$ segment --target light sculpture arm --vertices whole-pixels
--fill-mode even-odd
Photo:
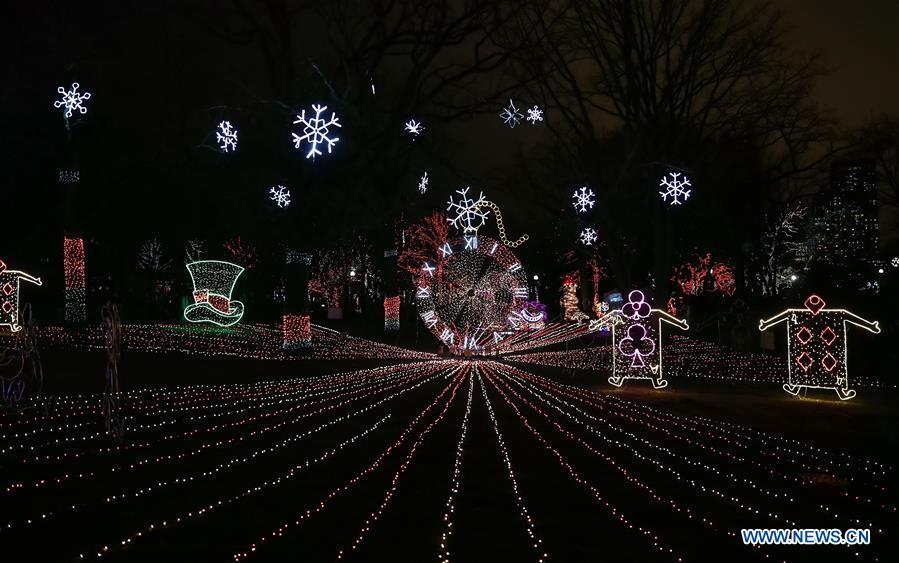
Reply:
[[[791,310],[786,310],[768,319],[760,319],[759,324],[759,330],[764,331],[771,327],[776,325],[787,320]]]
[[[42,282],[40,278],[31,275],[20,271],[13,272],[17,275],[18,279],[19,278],[42,287]]]
[[[878,321],[869,321],[848,311],[844,311],[847,316],[845,321],[875,334],[879,334],[881,331]]]
[[[677,327],[683,330],[688,330],[689,326],[686,320],[677,318],[673,316],[665,311],[658,309],[653,309],[652,311],[658,314],[660,318],[660,320]]]
[[[624,323],[620,316],[619,311],[615,311],[612,311],[594,320],[591,320],[589,324],[589,331],[592,332],[599,330],[604,326],[608,326],[610,328],[615,325]]]

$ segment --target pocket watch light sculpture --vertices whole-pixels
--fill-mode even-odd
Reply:
[[[788,309],[768,319],[759,320],[759,330],[763,331],[782,322],[787,322],[787,353],[788,381],[782,388],[793,396],[805,389],[812,388],[833,390],[842,401],[855,397],[856,391],[849,388],[847,361],[847,325],[852,324],[876,334],[881,333],[878,321],[868,321],[844,309],[826,309],[824,299],[813,294],[805,300],[803,309]]]
[[[455,353],[467,350],[482,350],[527,327],[530,321],[522,315],[529,296],[529,289],[525,273],[518,259],[509,247],[494,239],[472,235],[446,241],[434,251],[433,259],[424,262],[416,279],[416,299],[419,313],[427,328]]]
[[[628,302],[624,303],[620,309],[612,311],[594,322],[596,328],[604,324],[612,324],[613,375],[607,381],[619,388],[626,379],[649,379],[655,389],[665,388],[669,383],[663,378],[662,358],[662,322],[686,331],[689,327],[685,320],[678,319],[662,310],[652,308],[640,290],[632,290],[628,296]]]
[[[205,322],[224,327],[232,326],[241,320],[244,310],[243,302],[232,300],[232,292],[237,280],[244,270],[241,266],[228,262],[213,260],[191,262],[186,266],[192,278],[194,303],[186,307],[184,311],[184,318],[190,322],[199,323]]]

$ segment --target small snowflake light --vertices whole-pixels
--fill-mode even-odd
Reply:
[[[425,194],[427,190],[429,180],[427,171],[426,170],[420,179],[418,185],[418,189],[421,194]]]
[[[237,134],[236,129],[233,128],[229,121],[222,121],[217,127],[216,137],[222,152],[227,153],[236,150],[237,138]]]
[[[74,111],[78,111],[82,115],[87,113],[87,109],[82,103],[91,98],[91,94],[87,92],[82,93],[78,92],[80,85],[76,82],[72,82],[71,90],[67,90],[62,86],[57,89],[58,93],[62,94],[62,98],[54,102],[54,107],[59,108],[65,107],[64,114],[65,118],[70,118]]]
[[[891,258],[891,263],[892,267],[897,268],[899,268],[899,256],[898,256]]]
[[[528,114],[526,120],[535,126],[538,122],[544,121],[543,110],[539,106],[535,105],[533,107],[527,110]]]
[[[598,239],[596,230],[592,228],[588,227],[583,230],[580,234],[580,239],[583,244],[587,246],[592,246],[594,242]]]
[[[578,212],[585,212],[589,209],[592,209],[595,203],[595,195],[593,191],[585,186],[574,192],[572,197],[573,201],[573,205]]]
[[[520,123],[524,116],[523,115],[514,104],[514,103],[510,98],[508,106],[504,108],[500,115],[506,125],[513,128]]]
[[[421,122],[417,122],[415,119],[411,119],[405,123],[405,131],[409,133],[414,138],[420,135],[425,129]]]
[[[671,198],[670,205],[680,205],[690,197],[691,193],[691,184],[689,178],[679,173],[672,172],[667,175],[662,177],[659,187],[664,188],[664,190],[659,192],[662,197],[663,201],[668,202],[667,198]],[[670,180],[667,176],[671,176]]]
[[[478,229],[484,224],[489,212],[480,209],[487,204],[481,192],[477,201],[467,196],[470,187],[467,187],[462,190],[455,191],[461,196],[458,203],[454,202],[451,195],[449,200],[447,210],[453,212],[455,215],[446,219],[456,228],[462,228],[466,234],[471,233],[477,233]]]
[[[279,208],[286,208],[290,203],[290,191],[284,186],[279,185],[270,188],[270,199],[276,203]]]
[[[292,133],[295,148],[300,149],[302,143],[306,141],[310,148],[305,158],[314,158],[322,153],[319,149],[319,144],[326,143],[329,155],[335,144],[339,141],[339,137],[330,138],[330,127],[342,127],[334,111],[329,121],[320,116],[328,108],[325,106],[312,104],[312,109],[315,113],[315,117],[306,118],[305,108],[293,123],[303,125],[303,135]]]

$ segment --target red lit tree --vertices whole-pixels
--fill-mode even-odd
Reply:
[[[398,270],[408,273],[413,279],[422,272],[422,267],[425,262],[436,263],[436,294],[441,295],[443,275],[444,256],[436,250],[445,243],[450,235],[450,226],[444,214],[439,212],[435,212],[401,231],[400,240],[397,245],[399,249],[397,263]]]
[[[677,284],[683,296],[698,295],[705,291],[719,292],[726,296],[732,296],[736,289],[735,277],[732,267],[722,262],[712,262],[711,253],[707,253],[703,256],[698,256],[694,262],[688,262],[674,268],[674,273],[671,280]]]

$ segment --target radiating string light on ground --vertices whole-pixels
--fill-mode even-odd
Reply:
[[[339,486],[333,489],[318,502],[311,505],[292,522],[286,522],[268,534],[262,536],[255,542],[250,545],[246,551],[235,553],[233,558],[236,562],[245,559],[253,554],[267,542],[283,536],[289,528],[299,525],[309,518],[322,511],[336,497],[350,490],[361,480],[381,466],[385,458],[400,447],[421,419],[425,417],[449,391],[452,395],[437,418],[441,420],[451,402],[453,395],[461,383],[462,378],[457,376],[458,366],[447,374],[454,376],[453,381],[446,385],[428,405],[416,415],[404,429],[398,438],[382,452],[363,470]],[[419,434],[419,439],[424,432]]]
[[[455,499],[461,487],[461,477],[465,440],[468,428],[468,422],[471,410],[474,382],[474,377],[469,373],[468,378],[468,391],[465,411],[462,421],[459,439],[457,443],[450,481],[450,489],[443,518],[445,525],[444,531],[441,536],[439,558],[442,563],[449,563],[451,559],[451,553],[449,547],[449,542],[454,530],[454,523],[453,518],[455,510]]]
[[[488,395],[480,373],[478,373],[478,380],[482,396],[486,406],[491,423],[507,473],[510,482],[516,499],[516,504],[520,515],[524,522],[528,536],[533,543],[531,545],[538,557],[538,563],[542,563],[548,559],[548,554],[543,551],[542,539],[537,535],[535,523],[528,510],[527,505],[522,495],[516,475],[512,465],[509,453],[498,424],[497,419]]]
[[[557,519],[570,517],[568,506],[545,504],[534,514],[525,499],[530,486],[554,487],[571,481],[570,493],[601,503],[597,510],[624,524],[609,528],[609,537],[635,530],[634,554],[648,559],[699,558],[712,544],[731,545],[740,527],[801,526],[811,516],[825,526],[870,528],[875,538],[884,537],[897,512],[890,465],[717,417],[691,415],[630,393],[596,391],[558,381],[524,368],[492,361],[429,360],[311,377],[305,375],[270,381],[129,388],[122,396],[129,406],[129,434],[123,444],[111,444],[100,430],[101,393],[82,393],[58,397],[53,409],[0,414],[0,497],[9,521],[0,521],[0,536],[8,542],[56,532],[87,516],[102,523],[126,513],[136,519],[130,532],[106,539],[103,527],[73,544],[86,558],[116,556],[139,558],[191,548],[149,536],[163,529],[179,528],[184,534],[214,528],[240,510],[255,510],[298,482],[310,463],[319,466],[314,480],[324,479],[300,507],[270,506],[293,515],[260,530],[256,521],[244,525],[248,537],[218,538],[238,561],[264,551],[269,544],[305,532],[315,534],[313,525],[296,529],[326,509],[336,520],[347,521],[341,507],[367,499],[354,527],[334,530],[345,539],[343,557],[384,558],[383,545],[372,536],[375,531],[393,534],[403,507],[398,496],[422,486],[420,466],[427,465],[437,444],[446,449],[441,472],[449,487],[444,504],[418,505],[422,521],[440,522],[416,559],[427,560],[437,547],[440,562],[456,559],[472,544],[464,531],[479,524],[478,514],[458,509],[474,490],[471,479],[484,478],[480,456],[471,455],[471,436],[491,425],[504,471],[490,474],[501,488],[508,478],[517,511],[496,513],[524,523],[522,539],[532,559],[546,560],[548,551],[537,534]],[[240,330],[131,327],[135,342],[145,347],[151,335],[170,347],[184,337],[200,351],[228,344],[252,358],[252,348],[281,351],[281,331],[253,326]],[[316,337],[340,347],[347,337],[313,326]],[[68,558],[63,545],[30,545],[35,554],[56,550],[51,560]],[[439,426],[454,412],[462,425],[446,428],[447,442],[438,441]],[[746,552],[778,559],[779,551],[758,547]],[[877,559],[886,544],[872,542],[870,553]],[[555,560],[570,551],[561,543],[553,549]],[[239,472],[251,480],[227,488]],[[608,340],[608,336],[587,333],[584,340]],[[86,327],[72,331],[81,338],[92,331]],[[207,523],[199,527],[181,526],[197,519]],[[608,356],[602,345],[587,352]],[[465,408],[455,397],[466,390]],[[544,450],[552,461],[543,470]],[[339,546],[325,543],[320,548],[337,550]]]

